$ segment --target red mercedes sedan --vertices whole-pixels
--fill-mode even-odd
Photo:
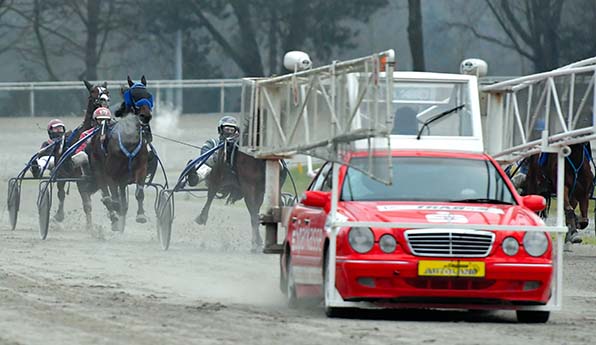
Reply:
[[[301,299],[322,298],[327,316],[334,316],[343,310],[332,299],[341,300],[341,306],[372,308],[406,308],[511,309],[516,310],[518,321],[535,323],[548,322],[549,310],[533,309],[526,306],[544,306],[550,300],[553,276],[553,245],[548,232],[528,229],[545,225],[535,212],[545,209],[545,200],[539,196],[519,196],[509,179],[497,163],[487,154],[428,150],[393,150],[390,157],[373,157],[380,162],[392,159],[392,184],[386,184],[375,180],[354,167],[370,163],[370,157],[354,154],[350,158],[350,167],[341,164],[338,175],[338,201],[335,221],[362,222],[363,226],[339,227],[336,233],[335,261],[330,254],[331,222],[330,216],[333,162],[328,162],[322,166],[298,204],[294,205],[287,219],[287,233],[280,262],[280,287],[287,296],[289,305],[294,305]],[[499,226],[520,226],[525,230],[498,230]],[[403,227],[381,227],[381,223],[404,223]],[[334,288],[326,289],[334,270]],[[335,270],[329,268],[334,260]]]

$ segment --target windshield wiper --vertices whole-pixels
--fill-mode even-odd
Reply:
[[[419,140],[424,129],[426,127],[431,124],[431,123],[440,119],[446,116],[447,115],[459,110],[465,107],[465,104],[462,104],[455,107],[445,111],[431,118],[424,122],[417,135],[417,139]]]
[[[513,203],[497,199],[483,198],[470,198],[468,199],[449,200],[451,201],[449,202],[464,203],[484,203],[497,204],[501,204],[512,205]]]

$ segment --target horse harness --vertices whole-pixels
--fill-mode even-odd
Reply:
[[[139,141],[135,148],[130,152],[123,143],[122,140],[120,127],[117,128],[118,142],[120,150],[128,159],[128,169],[129,177],[132,176],[132,163],[134,159],[139,153],[144,145],[149,144],[148,138],[144,140],[144,133],[146,137],[150,137],[150,131],[149,124],[142,123],[139,119],[140,124],[139,131]],[[111,133],[117,126],[113,126],[110,130]]]
[[[582,155],[581,160],[578,166],[573,162],[569,156],[566,157],[566,161],[568,162],[571,167],[573,171],[573,181],[572,186],[567,195],[570,197],[574,194],[576,188],[580,170],[582,169],[587,154],[588,159],[594,166],[596,169],[596,164],[595,164],[591,154],[588,150],[587,146],[585,143],[582,147]],[[547,160],[547,156],[545,153],[541,153],[539,157],[538,163],[541,168],[545,167]],[[544,173],[544,169],[541,169],[542,174],[544,179],[552,185],[553,180]],[[593,188],[596,179],[596,176],[591,183]],[[591,190],[590,197],[591,198],[594,190]]]

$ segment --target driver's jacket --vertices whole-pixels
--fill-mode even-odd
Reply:
[[[91,135],[95,129],[93,126],[92,128],[91,128],[87,130],[82,133],[79,140],[86,138],[88,138],[83,142],[81,144],[76,150],[74,154],[76,154],[82,151],[84,151],[87,146],[91,141],[92,138]]]
[[[210,139],[209,139],[202,145],[201,150],[201,155],[216,147],[220,143],[220,139],[218,138],[212,138]],[[214,154],[209,157],[209,159],[204,163],[210,167],[212,167],[215,165],[217,156],[218,155]]]

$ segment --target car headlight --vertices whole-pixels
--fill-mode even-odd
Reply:
[[[513,256],[517,254],[519,250],[519,243],[515,238],[511,237],[507,237],[503,240],[502,244],[502,248],[506,255]]]
[[[382,236],[381,236],[379,240],[379,246],[382,251],[386,253],[390,253],[394,252],[397,246],[397,242],[395,238],[391,235],[390,234],[386,234]]]
[[[374,235],[371,229],[366,227],[352,227],[349,232],[348,239],[351,246],[356,252],[361,253],[365,253],[371,250],[374,244]]]
[[[544,254],[548,248],[548,240],[545,232],[526,232],[523,239],[523,245],[526,252],[530,255],[536,257],[540,256]]]

